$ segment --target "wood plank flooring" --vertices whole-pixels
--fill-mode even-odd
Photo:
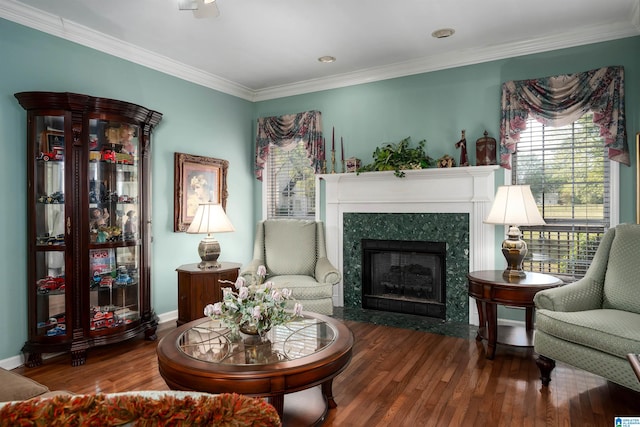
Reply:
[[[553,373],[549,388],[542,388],[532,349],[498,346],[495,360],[486,360],[483,344],[476,341],[354,321],[345,321],[355,335],[353,358],[348,368],[334,380],[333,391],[338,407],[329,412],[324,426],[439,426],[613,426],[615,416],[640,416],[640,394],[559,362]],[[155,349],[157,343],[145,341],[140,338],[122,344],[89,350],[86,365],[71,368],[69,354],[45,360],[42,366],[34,368],[18,368],[14,370],[46,385],[52,390],[63,389],[78,393],[144,390],[169,390],[158,372]],[[174,327],[173,322],[159,327],[159,338]]]

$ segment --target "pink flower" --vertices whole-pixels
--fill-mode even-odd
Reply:
[[[252,317],[256,319],[260,319],[261,317],[261,308],[259,305],[254,307],[253,306]]]
[[[221,302],[217,302],[214,304],[208,304],[204,309],[204,315],[209,317],[219,315],[223,314],[222,313],[222,304]]]
[[[282,291],[281,291],[284,298],[289,299],[291,297],[292,293],[292,291],[291,290],[287,288],[283,288]]]
[[[284,299],[282,293],[276,289],[274,289],[273,291],[272,289],[271,295],[274,301],[279,302],[283,300]]]
[[[294,308],[294,315],[297,316],[301,316],[302,314],[303,306],[299,303],[295,303]]]
[[[259,277],[264,278],[265,277],[267,272],[266,273],[266,268],[264,265],[260,265],[257,270],[257,274]]]
[[[263,285],[266,290],[271,290],[273,287],[273,283],[272,281],[268,281],[263,284],[265,285]]]
[[[235,283],[235,288],[239,290],[242,287],[246,285],[246,281],[242,276],[238,277]]]
[[[240,288],[239,287],[238,296],[238,301],[240,302],[243,300],[247,299],[249,295],[249,291],[248,287],[244,286]]]

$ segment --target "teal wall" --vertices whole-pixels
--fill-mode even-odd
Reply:
[[[163,119],[154,132],[152,144],[153,178],[152,194],[153,224],[152,302],[156,313],[161,314],[177,310],[177,266],[198,261],[197,246],[202,236],[173,232],[174,151],[224,159],[230,162],[228,177],[229,193],[227,212],[237,231],[217,236],[222,248],[222,259],[246,263],[250,258],[254,233],[252,159],[252,122],[253,106],[251,102],[214,91],[4,20],[0,21],[0,143],[3,152],[0,158],[0,286],[0,360],[18,355],[27,337],[27,319],[25,315],[27,305],[26,282],[26,114],[12,94],[22,91],[68,91],[129,101],[163,113]]]
[[[625,69],[625,83],[628,141],[635,160],[635,135],[640,128],[640,36],[616,41],[513,58],[348,87],[260,102],[256,104],[255,117],[286,114],[315,109],[322,111],[324,135],[329,143],[334,126],[337,140],[343,136],[345,144],[345,157],[358,157],[364,164],[371,163],[373,150],[384,142],[396,142],[409,136],[414,144],[425,138],[427,154],[436,159],[448,153],[458,161],[460,154],[454,145],[460,138],[460,131],[465,128],[471,165],[475,163],[475,141],[487,130],[492,137],[498,139],[499,131],[501,84],[506,81],[578,72],[610,65],[622,65]],[[621,222],[635,222],[635,178],[636,168],[634,160],[631,168],[622,165],[620,169],[621,191]],[[500,171],[497,178],[501,183],[504,175]],[[259,197],[259,186],[255,194]]]
[[[153,226],[152,301],[157,314],[167,313],[177,309],[175,267],[196,261],[199,236],[173,232],[173,152],[180,152],[226,159],[230,162],[228,212],[237,232],[219,235],[223,259],[246,263],[251,255],[255,222],[261,215],[261,187],[253,177],[255,122],[258,117],[293,113],[313,109],[322,111],[326,136],[335,127],[336,135],[345,138],[345,156],[356,156],[369,163],[374,148],[384,142],[396,142],[409,135],[415,143],[426,138],[428,155],[436,158],[446,153],[460,157],[453,145],[466,128],[471,161],[475,162],[475,142],[486,128],[494,138],[498,135],[500,86],[503,81],[581,71],[608,65],[624,65],[626,73],[627,130],[635,159],[635,135],[640,126],[640,37],[493,62],[309,94],[253,103],[190,83],[55,37],[0,19],[0,145],[2,149],[0,160],[0,269],[0,360],[18,355],[27,335],[26,312],[26,162],[25,157],[26,115],[13,96],[15,92],[40,90],[74,92],[129,101],[162,112],[165,116],[153,135]],[[631,168],[621,167],[621,221],[635,222],[635,165]]]
[[[538,54],[512,58],[429,73],[256,103],[255,117],[288,114],[313,109],[322,110],[324,134],[329,143],[334,126],[337,139],[343,136],[345,143],[345,157],[358,157],[364,164],[371,163],[373,150],[384,142],[397,142],[406,137],[411,137],[413,144],[426,138],[426,153],[435,159],[448,153],[458,161],[460,154],[453,145],[460,139],[460,131],[465,128],[471,165],[475,163],[475,141],[487,130],[492,137],[499,138],[501,84],[506,81],[573,73],[613,65],[624,65],[628,141],[631,151],[632,167],[620,166],[620,222],[635,222],[635,179],[637,167],[635,163],[635,134],[640,130],[640,36],[621,40]],[[500,318],[514,320],[525,320],[521,310],[499,307]],[[496,249],[496,267],[502,269],[506,265],[502,254]],[[496,248],[504,238],[502,227],[496,227]],[[497,185],[504,183],[504,176],[501,170],[497,176]],[[256,204],[260,203],[260,187],[256,185]]]

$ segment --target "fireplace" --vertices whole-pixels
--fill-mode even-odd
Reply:
[[[362,307],[371,309],[419,315],[446,319],[446,242],[363,239],[361,243],[362,249]]]
[[[362,291],[361,269],[362,255],[360,245],[363,238],[377,239],[418,240],[448,242],[446,263],[447,267],[446,293],[447,321],[469,322],[478,325],[478,316],[474,304],[470,304],[466,282],[466,272],[495,268],[496,241],[494,232],[495,226],[484,224],[483,220],[489,212],[495,191],[495,175],[500,166],[478,166],[472,167],[438,168],[406,171],[405,178],[396,178],[392,172],[350,173],[317,175],[317,180],[324,182],[324,196],[321,183],[317,181],[318,192],[316,196],[317,219],[321,220],[324,211],[327,257],[342,271],[343,281],[334,287],[334,306],[361,307]],[[465,245],[460,243],[460,235],[468,237]]]

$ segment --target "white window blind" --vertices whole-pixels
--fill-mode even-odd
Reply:
[[[267,213],[267,219],[283,217],[310,219],[315,218],[315,179],[314,170],[307,156],[303,141],[284,148],[271,146],[267,162],[265,178]]]
[[[599,134],[599,128],[591,122],[593,114],[589,113],[570,125],[556,128],[545,126],[533,119],[527,120],[527,128],[521,135],[513,161],[512,184],[529,184],[540,211],[547,224],[543,226],[520,227],[529,250],[523,268],[527,270],[553,274],[567,281],[574,280],[584,276],[603,235],[610,225],[609,166],[603,140]]]

